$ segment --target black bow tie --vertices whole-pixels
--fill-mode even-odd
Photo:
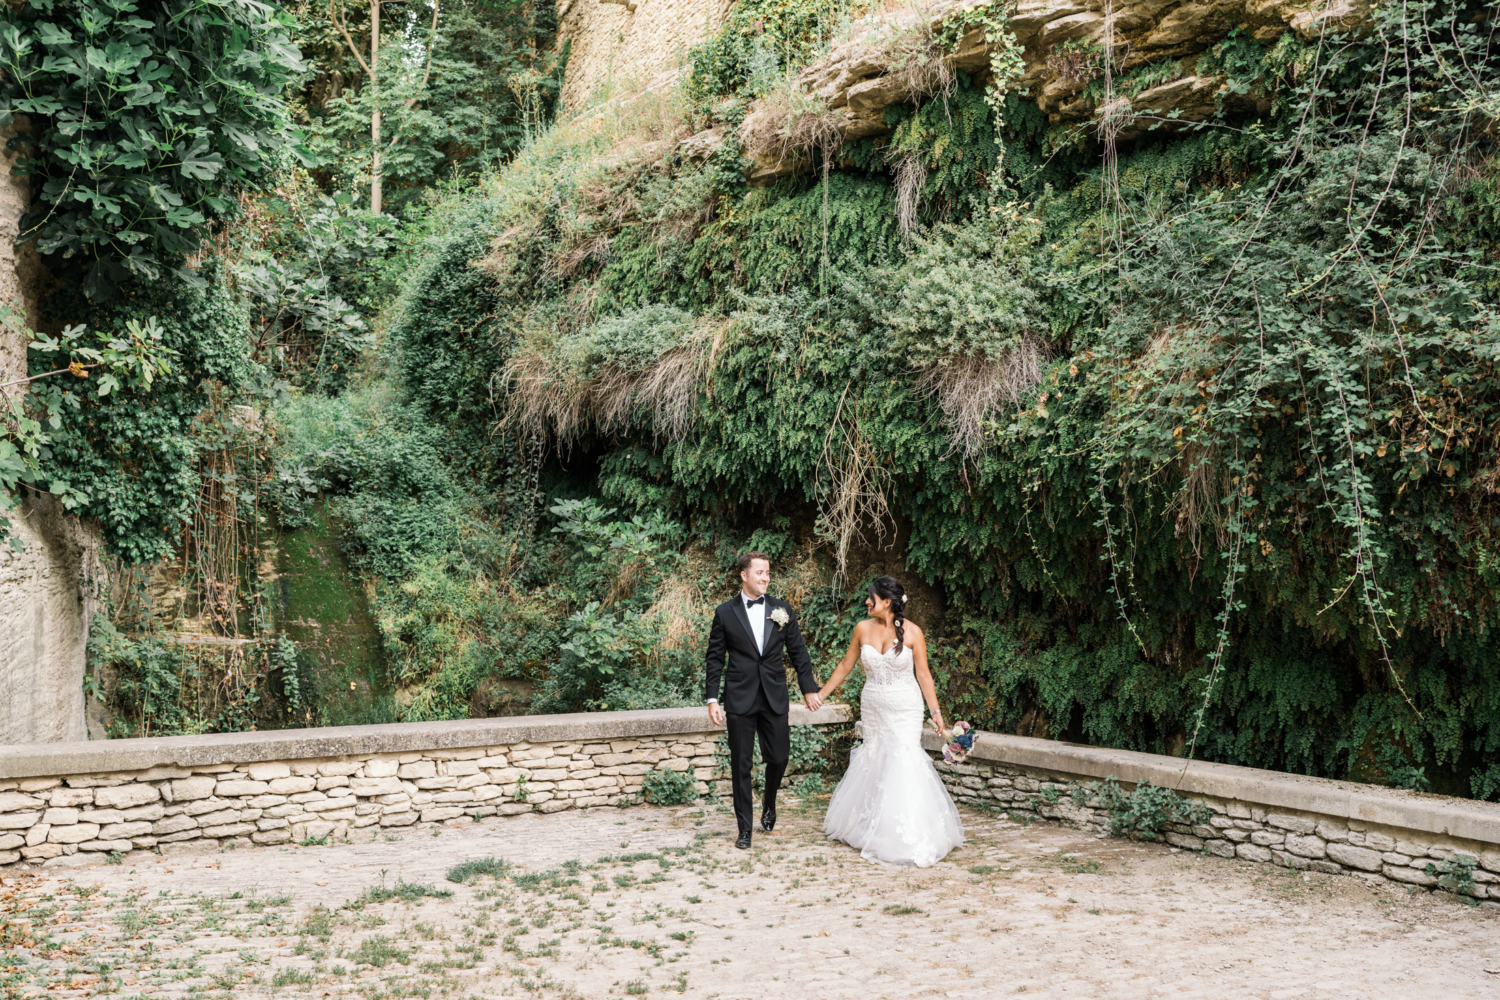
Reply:
[[[745,603],[747,608],[757,605],[764,604],[765,599],[764,595],[753,600],[746,599]]]

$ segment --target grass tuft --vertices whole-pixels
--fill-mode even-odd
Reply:
[[[445,876],[448,881],[456,883],[469,883],[481,875],[488,875],[497,879],[505,877],[511,865],[502,858],[488,857],[467,860],[449,868]]]

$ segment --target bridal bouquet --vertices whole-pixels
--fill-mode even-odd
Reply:
[[[967,759],[973,747],[974,741],[973,727],[967,721],[957,721],[951,728],[949,741],[945,746],[943,752],[943,758],[946,763],[953,764],[961,764]]]

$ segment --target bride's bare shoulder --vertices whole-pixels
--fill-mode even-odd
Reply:
[[[875,624],[875,620],[867,618],[857,623],[854,627],[852,634],[852,638],[856,640],[860,640],[868,636],[870,630]]]
[[[920,626],[908,620],[904,622],[905,645],[912,646],[917,642],[923,639],[924,633]]]

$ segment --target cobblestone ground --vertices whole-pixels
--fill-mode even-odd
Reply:
[[[822,800],[784,808],[780,828],[744,853],[732,847],[732,820],[723,808],[594,810],[461,823],[348,845],[269,848],[190,857],[139,856],[89,870],[6,871],[0,890],[0,996],[392,998],[685,996],[695,998],[984,998],[1013,994],[1053,998],[1443,998],[1500,996],[1500,908],[1467,906],[1448,896],[1198,855],[965,812],[969,843],[931,870],[896,869],[872,864],[820,835]]]

